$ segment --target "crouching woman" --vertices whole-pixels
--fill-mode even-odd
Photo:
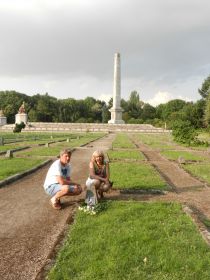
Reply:
[[[88,195],[88,191],[92,191],[95,195],[95,203],[97,203],[98,199],[104,197],[104,192],[106,192],[112,187],[112,183],[109,181],[110,175],[109,165],[108,161],[105,160],[105,157],[103,151],[97,150],[92,154],[92,156],[89,165],[89,176],[86,182],[87,192]],[[86,201],[88,199],[86,194]]]

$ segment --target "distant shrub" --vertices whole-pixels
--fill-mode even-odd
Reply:
[[[15,126],[15,128],[13,130],[14,133],[20,133],[22,129],[26,128],[25,127],[25,123],[23,122],[19,123],[21,124],[16,123]]]
[[[196,137],[198,134],[195,129],[191,124],[189,121],[187,121],[178,120],[174,122],[172,126],[172,134],[174,138],[174,140],[178,142],[183,144],[192,145],[196,143]]]
[[[127,120],[127,123],[130,124],[143,124],[143,122],[144,124],[143,119],[139,119],[131,118]]]

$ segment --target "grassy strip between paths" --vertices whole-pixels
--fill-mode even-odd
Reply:
[[[25,142],[23,142],[25,143],[20,145],[19,143],[15,144],[8,145],[0,146],[0,152],[6,152],[8,150],[13,150],[27,146],[31,145],[29,144]]]
[[[103,134],[99,135],[100,134],[88,134],[85,136],[81,137],[77,139],[71,139],[71,141],[69,142],[61,142],[50,144],[49,143],[49,147],[41,146],[43,147],[33,147],[33,149],[29,151],[24,151],[18,152],[18,155],[31,157],[32,156],[55,156],[59,155],[60,150],[64,149],[71,149],[88,143],[100,137],[101,136],[103,136]]]
[[[136,148],[136,146],[132,143],[127,134],[122,133],[118,133],[116,137],[112,144],[112,147],[115,148]]]
[[[6,158],[4,159],[0,159],[0,180],[2,180],[8,177],[16,174],[22,172],[26,171],[34,167],[35,167],[45,161],[42,159],[31,159],[23,158]]]
[[[195,161],[203,161],[207,160],[207,157],[198,155],[197,154],[186,151],[176,151],[172,150],[174,151],[162,151],[161,154],[167,158],[171,160],[178,160],[178,159],[180,156],[186,160]]]
[[[155,169],[151,166],[145,163],[142,164],[138,163],[132,163],[128,162],[124,163],[120,162],[112,162],[114,163],[110,163],[110,169],[111,179],[114,183],[113,188],[122,189],[161,189],[159,190],[167,189],[167,185],[166,184]]]
[[[31,157],[36,156],[55,156],[55,157],[59,155],[60,151],[63,149],[71,149],[75,146],[74,145],[73,143],[60,142],[62,143],[50,144],[49,147],[41,146],[43,147],[32,147],[34,148],[29,150],[31,151],[26,151],[28,150],[17,152],[18,157],[19,156]]]
[[[161,149],[165,150],[172,149],[175,147],[175,143],[174,143],[170,134],[154,134],[156,135],[150,134],[134,134],[132,137],[134,140],[138,142],[138,141],[142,142],[147,145],[153,148],[154,149]]]
[[[109,150],[107,153],[110,160],[119,159],[129,159],[144,160],[145,158],[143,154],[139,151],[132,150],[132,151],[113,150]]]
[[[210,171],[209,173],[210,168],[210,164],[187,164],[183,165],[183,168],[190,172],[192,174],[199,178],[203,179],[204,180],[208,183],[210,184]]]
[[[199,280],[205,280],[209,279],[210,271],[210,249],[204,241],[190,218],[181,210],[181,205],[173,203],[168,204],[164,203],[139,203],[138,202],[109,202],[107,209],[95,216],[90,216],[83,212],[77,213],[75,222],[72,226],[65,243],[57,258],[55,265],[49,273],[47,279],[54,280],[115,280],[137,280],[141,279],[152,280],[190,280],[194,279]]]

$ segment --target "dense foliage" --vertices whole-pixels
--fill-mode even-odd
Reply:
[[[189,121],[185,121],[180,120],[176,121],[175,121],[172,128],[173,129],[172,134],[174,137],[175,141],[177,141],[177,142],[190,145],[193,144],[197,135],[197,134],[196,130],[192,127],[190,122]]]
[[[73,98],[58,99],[47,94],[38,94],[31,96],[13,91],[0,91],[0,110],[2,110],[7,119],[8,123],[15,123],[15,114],[17,114],[19,108],[24,101],[26,111],[28,115],[29,122],[64,122],[97,123],[107,123],[111,118],[109,109],[112,107],[113,102],[112,97],[107,105],[104,101],[98,100],[92,97],[88,97],[82,100],[78,100]],[[182,123],[189,124],[190,128],[197,129],[205,127],[208,128],[210,124],[210,75],[203,83],[201,87],[198,91],[201,94],[202,98],[196,102],[189,102],[179,99],[175,99],[155,107],[142,101],[141,100],[138,91],[132,91],[128,100],[121,99],[121,106],[123,110],[123,120],[127,123],[139,124],[144,123],[149,123],[155,126],[170,129],[175,128],[177,121],[181,124]]]
[[[199,88],[198,91],[203,98],[207,98],[210,92],[210,76],[208,76],[204,81],[200,90]]]
[[[62,99],[58,99],[47,94],[42,95],[38,94],[31,96],[13,91],[0,91],[0,109],[3,110],[4,114],[7,118],[8,123],[15,123],[15,116],[24,100],[25,103],[25,108],[30,122],[64,122],[97,123],[107,123],[110,118],[111,118],[109,110],[112,106],[112,98],[107,105],[104,101],[98,100],[92,97],[88,97],[82,100],[77,100],[73,98]],[[204,118],[206,100],[202,99],[195,103],[191,102],[187,102],[179,99],[172,100],[167,103],[154,107],[151,105],[140,100],[139,94],[135,91],[131,92],[129,100],[127,101],[123,99],[121,101],[121,106],[123,110],[123,120],[127,123],[137,123],[135,124],[148,123],[153,124],[154,126],[171,128],[174,121],[178,119],[185,121],[189,121],[193,127],[198,128],[202,127],[207,122],[203,122]]]
[[[15,133],[20,133],[22,129],[26,128],[25,127],[25,123],[23,122],[19,123],[16,123],[14,128],[13,131]]]

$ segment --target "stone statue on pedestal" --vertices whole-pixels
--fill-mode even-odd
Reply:
[[[23,100],[23,102],[19,109],[17,114],[15,116],[15,123],[19,124],[23,122],[25,124],[27,124],[28,118],[27,114],[26,113],[25,107],[25,103]]]
[[[25,113],[25,103],[23,100],[23,102],[19,109],[18,113],[20,114]]]

